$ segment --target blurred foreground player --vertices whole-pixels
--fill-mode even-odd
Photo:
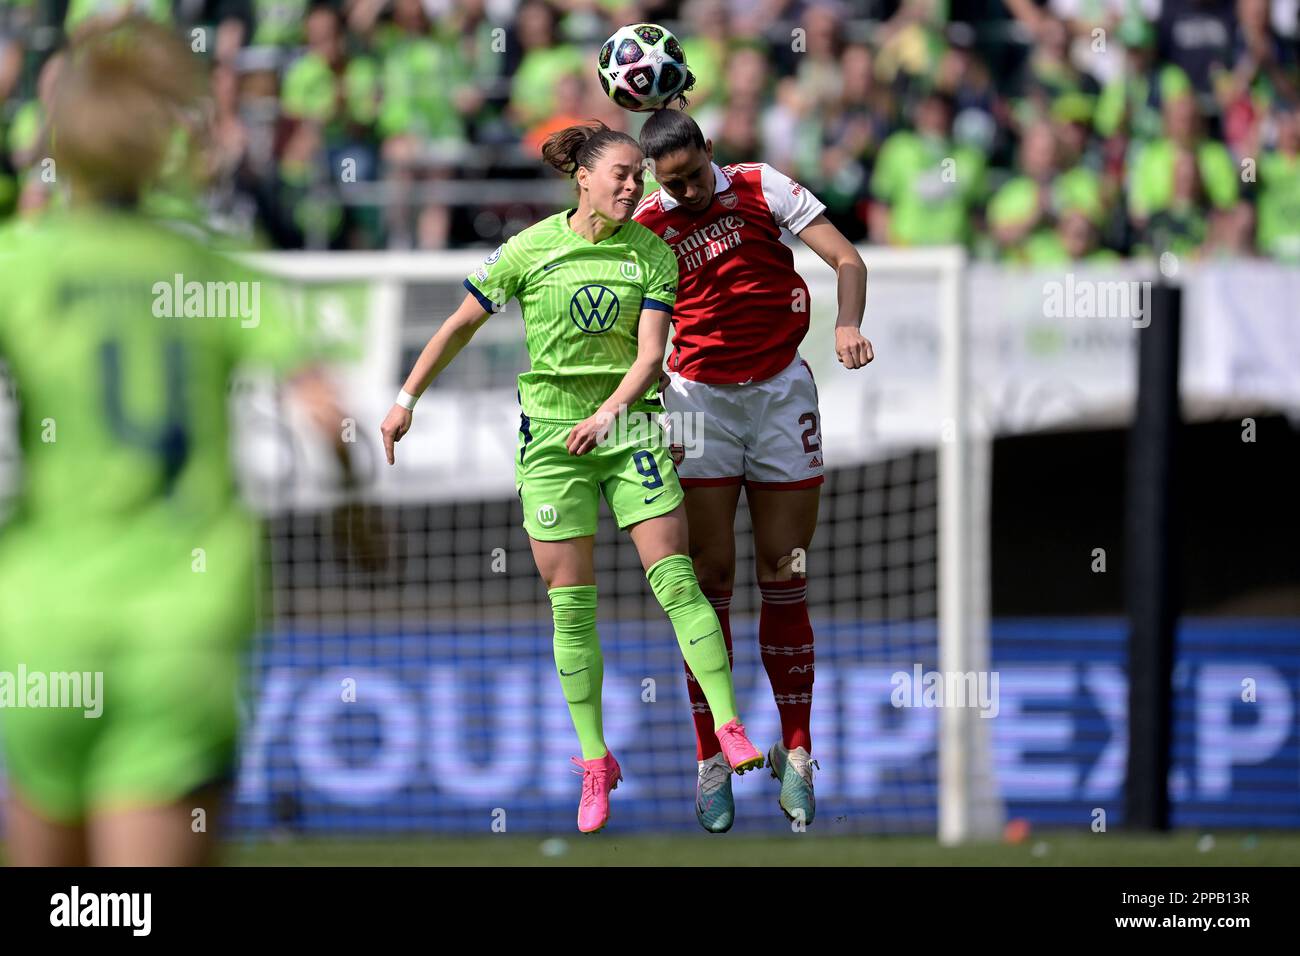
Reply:
[[[144,217],[136,208],[192,135],[204,84],[196,57],[164,29],[134,17],[88,29],[65,57],[50,118],[58,183],[68,191],[68,210],[47,215],[0,259],[0,356],[17,386],[23,478],[12,519],[0,532],[0,675],[23,700],[0,709],[8,787],[6,853],[18,865],[192,865],[210,861],[218,797],[235,770],[238,680],[243,652],[253,632],[257,526],[237,501],[229,458],[228,393],[234,366],[247,362],[286,371],[303,360],[304,348],[267,286],[189,238]],[[337,434],[341,417],[322,375],[307,370],[294,383],[316,427]],[[178,284],[207,291],[194,301],[173,296]],[[58,684],[82,691],[55,699]]]

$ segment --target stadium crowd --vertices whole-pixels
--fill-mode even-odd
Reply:
[[[173,24],[211,64],[211,112],[201,194],[159,187],[156,208],[240,238],[283,248],[431,248],[493,244],[562,204],[571,187],[543,170],[539,145],[552,130],[590,117],[636,134],[644,118],[610,104],[594,75],[596,49],[619,25],[651,19],[677,32],[696,80],[688,107],[714,145],[716,162],[766,161],[800,180],[828,205],[828,215],[852,239],[900,245],[964,243],[976,257],[1043,266],[1171,251],[1184,256],[1262,256],[1300,263],[1300,77],[1297,73],[1297,0],[957,0],[387,0],[0,0],[0,222],[27,217],[63,200],[47,160],[43,121],[60,64],[62,39],[96,18],[131,8]]]

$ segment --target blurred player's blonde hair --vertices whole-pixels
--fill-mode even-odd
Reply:
[[[79,33],[63,60],[55,89],[49,125],[51,149],[59,178],[68,177],[75,200],[136,203],[145,189],[158,179],[187,130],[193,131],[205,91],[205,71],[199,58],[165,27],[135,15],[89,26]]]

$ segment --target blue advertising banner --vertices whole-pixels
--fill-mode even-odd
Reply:
[[[277,635],[264,639],[255,662],[234,822],[238,829],[490,831],[494,828],[568,831],[574,827],[579,784],[569,760],[577,745],[554,671],[548,626],[473,627],[397,635]],[[976,706],[990,720],[996,777],[1010,816],[1044,826],[1087,827],[1101,808],[1110,827],[1122,824],[1126,737],[1125,625],[1122,621],[1004,620],[992,624],[993,666]],[[1172,794],[1177,827],[1300,827],[1300,620],[1185,621],[1178,635]],[[914,686],[936,667],[934,624],[880,626],[816,622],[818,647],[813,724],[814,752],[819,761],[817,830],[833,832],[932,832],[936,816],[936,706]],[[679,652],[666,622],[603,624],[605,733],[626,777],[612,802],[616,829],[694,829],[695,746]],[[780,737],[779,720],[756,648],[756,621],[733,621],[738,699],[751,738],[764,749]],[[735,779],[739,832],[789,827],[776,805],[777,784],[764,772]]]

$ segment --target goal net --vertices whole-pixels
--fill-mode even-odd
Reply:
[[[466,295],[460,281],[482,262],[479,252],[435,255],[272,255],[259,263],[310,296],[319,312],[359,310],[367,318],[352,361],[338,367],[357,426],[364,511],[339,512],[322,451],[272,423],[284,420],[275,391],[253,380],[240,390],[240,458],[245,490],[266,517],[268,625],[253,661],[234,824],[242,830],[438,831],[569,830],[579,788],[568,761],[577,744],[554,673],[549,605],[523,533],[512,475],[518,424],[515,377],[528,366],[517,302],[489,321],[423,398],[393,469],[382,463],[377,428],[420,348]],[[808,606],[817,638],[813,722],[819,833],[936,832],[948,843],[992,832],[999,820],[985,730],[973,709],[928,706],[919,685],[923,675],[988,669],[986,542],[980,532],[988,456],[969,416],[961,339],[964,260],[958,250],[862,249],[870,273],[865,328],[881,360],[864,371],[842,370],[834,357],[835,277],[819,259],[801,249],[795,263],[811,290],[811,329],[801,351],[818,381],[826,475],[817,534],[807,558]],[[596,548],[599,628],[605,660],[605,732],[625,771],[614,811],[622,826],[655,832],[694,828],[694,740],[680,652],[627,537],[617,531],[603,503]],[[780,736],[779,720],[757,647],[759,600],[748,516],[743,497],[736,522],[737,570],[731,614],[738,699],[750,736],[763,750]],[[777,786],[765,773],[736,782],[737,831],[787,828],[776,804]]]

